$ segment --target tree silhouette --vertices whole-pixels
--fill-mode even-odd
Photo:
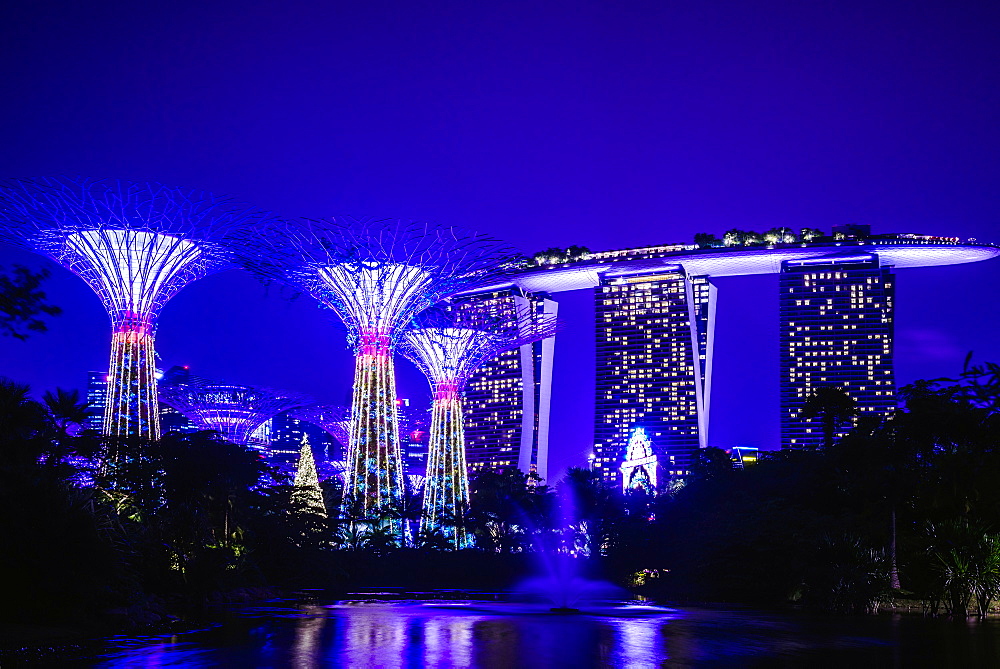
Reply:
[[[706,233],[696,233],[693,239],[695,244],[702,248],[707,248],[722,246],[722,240],[712,234]]]
[[[0,266],[0,334],[24,340],[33,332],[46,332],[47,326],[41,315],[54,316],[61,314],[61,308],[46,302],[46,293],[38,289],[42,282],[49,277],[50,271],[43,269],[35,273],[23,266],[15,265],[12,272],[7,273]]]
[[[696,477],[705,479],[722,477],[732,472],[734,467],[732,458],[727,452],[722,449],[714,447],[707,447],[698,450],[692,470]]]
[[[801,413],[802,417],[807,419],[820,418],[824,436],[823,447],[827,450],[833,445],[837,429],[842,425],[857,415],[857,403],[843,390],[834,386],[819,386],[806,400]]]

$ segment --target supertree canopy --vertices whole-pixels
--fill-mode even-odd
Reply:
[[[252,445],[252,435],[267,421],[281,412],[309,403],[310,399],[297,394],[254,387],[214,383],[197,377],[190,377],[182,382],[158,384],[160,401],[178,410],[201,428],[219,432],[224,440],[241,445]]]
[[[446,226],[399,220],[341,218],[293,222],[270,227],[266,248],[252,251],[244,244],[245,265],[252,271],[284,281],[308,293],[336,312],[346,326],[357,358],[352,404],[352,417],[345,486],[345,508],[356,508],[369,518],[401,504],[403,478],[396,403],[393,352],[404,327],[417,313],[446,297],[484,281],[486,277],[519,257],[515,251],[488,237]]]
[[[59,177],[0,181],[0,239],[45,254],[81,277],[98,294],[109,314],[113,328],[104,431],[109,436],[159,438],[160,427],[155,381],[154,338],[156,320],[164,304],[187,284],[210,273],[231,267],[223,253],[225,238],[264,216],[260,210],[197,190],[174,188],[155,183]]]
[[[350,407],[311,404],[297,407],[289,412],[292,417],[301,420],[306,421],[321,428],[336,439],[343,447],[347,448],[349,444],[350,426]]]
[[[470,545],[462,520],[468,504],[469,490],[465,452],[463,405],[462,397],[467,380],[481,365],[504,351],[554,335],[558,325],[554,316],[525,309],[500,313],[480,307],[460,305],[447,312],[435,308],[418,315],[404,337],[400,347],[401,352],[422,370],[433,390],[432,417],[421,526],[423,532],[441,531],[456,549]]]

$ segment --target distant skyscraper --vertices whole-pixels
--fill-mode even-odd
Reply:
[[[197,426],[186,416],[176,409],[166,404],[161,403],[159,407],[161,430],[163,434],[170,432],[190,433],[204,429]]]
[[[103,424],[107,392],[107,372],[92,371],[87,373],[87,412],[89,417],[85,428],[101,431]],[[188,433],[200,429],[183,414],[172,407],[160,403],[159,409],[161,433],[165,434],[172,431]],[[178,373],[185,373],[190,376],[183,367],[173,367],[166,373],[176,380]]]
[[[888,267],[881,267],[878,255],[866,253],[849,253],[824,257],[785,261],[780,276],[781,416],[782,448],[811,448],[822,444],[822,427],[818,419],[805,420],[800,415],[806,400],[820,386],[834,386],[844,391],[857,402],[860,416],[889,413],[895,406],[893,369],[892,365],[894,278]]]
[[[426,469],[428,450],[428,442],[430,423],[430,411],[426,408],[419,408],[406,398],[399,398],[397,402],[397,411],[400,430],[400,442],[402,450],[404,470],[407,476],[424,476]]]
[[[164,434],[171,432],[189,433],[201,430],[194,422],[181,412],[173,407],[166,404],[160,403],[159,408],[161,431]],[[158,378],[158,385],[190,382],[193,376],[190,371],[189,367],[177,365],[170,368]]]
[[[637,276],[603,279],[595,291],[596,307],[596,383],[594,467],[610,485],[619,482],[623,454],[635,429],[643,428],[664,476],[681,475],[690,469],[695,452],[703,444],[707,431],[711,373],[715,288],[705,276],[688,277],[680,266],[666,266],[662,272]]]
[[[549,420],[551,401],[551,385],[555,338],[551,337],[501,354],[481,366],[471,377],[466,387],[465,404],[465,433],[467,461],[470,471],[516,467],[525,472],[534,472],[544,480],[548,477]],[[514,313],[519,309],[529,309],[556,317],[559,305],[546,295],[525,293],[515,287],[456,299],[456,305],[466,302],[481,307],[496,309],[497,313]]]
[[[107,394],[107,373],[92,371],[87,373],[87,382],[86,401],[88,405],[87,413],[89,417],[85,428],[101,431],[103,424]]]

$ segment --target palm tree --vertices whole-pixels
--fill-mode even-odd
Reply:
[[[372,538],[372,532],[366,527],[359,523],[350,522],[339,527],[335,535],[334,543],[342,550],[360,551],[369,549]]]
[[[823,428],[824,439],[823,444],[824,448],[828,449],[832,447],[837,429],[843,424],[857,415],[857,403],[843,390],[834,386],[819,386],[804,404],[801,415],[805,419],[820,418]]]
[[[90,406],[88,403],[81,401],[79,391],[74,389],[68,391],[58,387],[54,395],[51,391],[46,391],[43,396],[43,401],[58,431],[63,437],[70,436],[70,430],[74,427],[80,428],[90,417],[88,410]]]

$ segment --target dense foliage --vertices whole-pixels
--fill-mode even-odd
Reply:
[[[86,414],[77,394],[60,390],[35,401],[26,386],[0,379],[0,532],[5,537],[0,566],[7,578],[1,615],[16,621],[86,620],[128,626],[259,586],[344,590],[366,586],[506,588],[535,571],[532,555],[557,553],[573,557],[590,570],[663,600],[732,601],[769,605],[793,602],[835,612],[871,612],[893,599],[919,600],[929,610],[961,616],[987,612],[1000,593],[1000,448],[998,426],[1000,366],[971,367],[956,381],[919,382],[901,391],[904,407],[884,420],[862,420],[846,437],[813,451],[769,452],[744,469],[735,469],[727,452],[704,448],[693,474],[656,498],[607,488],[593,471],[572,468],[554,488],[516,470],[479,472],[472,480],[471,509],[460,521],[475,538],[476,548],[452,553],[442,535],[419,535],[420,496],[411,494],[375,522],[352,513],[335,478],[322,484],[327,516],[298,502],[289,479],[270,469],[255,451],[223,442],[214,433],[168,434],[158,442],[113,442],[79,427]],[[830,393],[830,407],[816,406],[816,416],[851,413]]]

